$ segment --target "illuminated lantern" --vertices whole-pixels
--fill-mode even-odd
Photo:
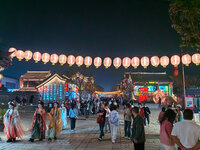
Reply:
[[[14,58],[16,55],[17,50],[14,48],[10,48],[8,52],[9,52],[13,53],[9,56],[12,58]]]
[[[70,65],[68,66],[72,66],[75,62],[75,57],[73,55],[69,55],[67,61],[67,63]]]
[[[141,58],[141,65],[146,69],[149,65],[149,58],[145,56]]]
[[[188,54],[186,54],[182,56],[182,63],[187,66],[189,66],[190,62],[191,64],[192,59],[190,55]]]
[[[82,56],[77,56],[76,59],[76,63],[79,68],[82,64],[83,65],[84,60]]]
[[[44,64],[48,63],[50,59],[50,55],[47,53],[43,53],[42,56],[42,60],[44,63]]]
[[[194,54],[192,56],[192,62],[198,66],[200,63],[200,54],[198,53]]]
[[[24,52],[22,50],[18,50],[16,53],[16,56],[19,60],[20,62],[24,57]]]
[[[26,52],[25,50],[24,57],[26,60],[27,61],[28,61],[32,58],[32,54],[33,55],[31,51],[27,50]]]
[[[165,69],[166,67],[169,63],[169,58],[167,56],[163,56],[160,58],[160,62],[161,66],[163,66]]]
[[[124,59],[123,57],[123,65],[125,68],[126,69],[130,66],[131,62],[131,59],[129,57],[125,57]]]
[[[112,62],[111,58],[107,57],[105,59],[104,57],[104,62],[103,63],[105,67],[106,68],[107,68],[111,66]]]
[[[171,58],[171,64],[176,67],[180,64],[180,57],[177,55],[173,55]]]
[[[86,56],[84,60],[84,65],[85,63],[86,67],[89,67],[92,63],[92,58],[90,56]]]
[[[178,76],[179,72],[178,71],[178,67],[174,67],[174,76]]]
[[[120,67],[121,65],[121,59],[118,57],[117,57],[113,60],[113,64],[116,69]]]
[[[102,59],[100,57],[96,57],[94,60],[94,64],[96,68],[100,67],[102,64]]]
[[[41,60],[41,53],[40,52],[36,52],[33,54],[33,58],[35,62],[36,63]]]
[[[159,63],[159,57],[158,56],[154,56],[152,57],[151,58],[151,62],[152,66],[157,67],[158,67]]]
[[[67,62],[67,58],[66,55],[61,54],[59,57],[59,62],[62,66],[63,65]]]
[[[133,57],[131,61],[132,66],[136,69],[139,65],[140,63],[140,61],[138,57]]]
[[[58,60],[58,55],[56,54],[52,54],[50,58],[50,60],[53,66],[54,65],[55,65],[56,62],[57,64]]]

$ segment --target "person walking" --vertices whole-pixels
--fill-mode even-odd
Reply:
[[[105,123],[105,119],[106,113],[105,106],[102,102],[101,107],[102,108],[100,108],[98,113],[97,114],[98,118],[97,119],[97,123],[99,124],[100,134],[98,140],[101,141],[102,141],[102,137],[104,136],[104,131],[103,131]]]
[[[110,132],[111,131],[110,127],[109,118],[110,110],[108,106],[108,102],[105,106],[106,113],[105,120],[105,132],[109,131]],[[108,126],[108,131],[107,129]]]
[[[73,133],[76,126],[76,120],[78,117],[78,113],[77,109],[76,109],[74,104],[71,104],[71,107],[69,111],[69,116],[71,123],[71,130]]]
[[[181,110],[182,106],[181,108],[181,105],[177,105],[176,108],[176,116],[177,114],[176,118],[176,122],[179,122],[183,120],[183,114]]]
[[[112,111],[110,112],[109,116],[109,120],[111,128],[111,133],[112,143],[114,144],[116,140],[117,136],[117,130],[120,124],[119,119],[119,113],[117,111],[117,106],[114,106]]]
[[[124,128],[125,138],[126,138],[130,139],[130,135],[131,125],[131,119],[132,115],[131,110],[132,109],[130,104],[128,104],[130,103],[126,104],[126,109],[124,111]]]
[[[144,125],[144,121],[143,117],[140,116],[139,111],[139,107],[136,107],[136,106],[132,109],[132,113],[134,117],[134,119],[132,129],[132,136],[131,138],[134,144],[134,146],[135,150],[144,150],[145,148],[145,134]]]
[[[171,134],[174,141],[179,147],[179,149],[184,150],[184,149],[188,149],[192,148],[195,149],[195,150],[200,148],[200,143],[198,142],[200,137],[200,126],[196,124],[196,123],[192,121],[193,117],[193,111],[189,109],[185,109],[183,113],[183,116],[184,120],[180,122],[175,123]]]
[[[150,116],[151,112],[148,106],[147,107],[145,103],[143,104],[144,114],[144,125],[146,126],[147,125],[146,122],[147,121],[149,127],[150,123]]]
[[[61,105],[61,109],[60,107],[61,111],[62,125],[62,129],[65,129],[67,126],[67,110],[64,105],[64,103],[62,103]]]
[[[164,113],[164,115],[160,121],[160,143],[161,143],[164,150],[174,150],[174,146],[175,144],[171,135],[172,130],[173,128],[173,124],[175,120],[176,116],[176,114],[173,110],[169,109]]]

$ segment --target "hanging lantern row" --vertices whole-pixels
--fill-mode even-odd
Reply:
[[[49,61],[54,65],[59,62],[62,66],[63,65],[67,63],[71,66],[75,64],[80,67],[83,63],[87,67],[91,66],[93,61],[95,67],[97,68],[99,67],[103,64],[105,68],[109,68],[112,64],[113,62],[113,66],[117,69],[122,65],[126,69],[132,65],[135,69],[141,64],[144,68],[147,68],[150,64],[150,62],[152,66],[157,67],[160,65],[166,68],[169,64],[170,63],[175,67],[177,67],[181,62],[186,66],[190,66],[188,65],[192,62],[198,66],[200,63],[200,54],[196,53],[191,56],[188,54],[183,55],[181,58],[177,55],[173,55],[170,59],[168,56],[162,56],[160,59],[158,56],[154,56],[150,58],[146,56],[145,56],[140,59],[137,57],[133,57],[132,59],[128,57],[126,57],[122,59],[118,57],[114,58],[113,60],[109,57],[107,57],[102,60],[102,58],[98,57],[94,58],[94,61],[90,56],[86,56],[84,59],[81,55],[76,57],[72,55],[67,56],[63,54],[59,55],[55,54],[49,55],[51,54],[45,53],[41,54],[40,52],[35,52],[33,53],[29,50],[26,51],[18,50],[14,48],[10,48],[9,51],[11,53],[10,57],[13,58],[13,57],[17,57],[20,62],[23,58],[27,61],[28,61],[33,58],[34,62],[36,63],[40,61],[41,59],[44,63],[45,64],[49,62]]]

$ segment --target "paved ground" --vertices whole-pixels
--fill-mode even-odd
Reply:
[[[111,143],[110,133],[106,133],[104,138],[100,143],[97,139],[99,135],[99,129],[96,123],[96,119],[94,116],[90,118],[87,120],[78,120],[77,123],[76,133],[71,133],[69,129],[69,120],[67,129],[62,131],[61,134],[56,141],[49,142],[46,140],[42,141],[36,141],[33,143],[28,142],[29,136],[30,138],[30,133],[26,131],[26,136],[21,140],[20,140],[15,143],[6,143],[5,135],[2,133],[0,133],[0,138],[1,136],[2,140],[0,143],[0,150],[13,150],[11,149],[18,150],[62,150],[66,149],[71,150],[92,150],[96,149],[111,150],[109,149],[118,150],[130,150],[128,149],[134,150],[133,145],[131,141],[127,139],[124,138],[123,123],[123,116],[124,115],[120,114],[120,121],[121,125],[119,129],[118,136],[116,143],[114,144]],[[153,110],[152,112],[151,119],[151,123],[150,127],[145,127],[146,133],[146,149],[149,150],[160,150],[161,148],[159,140],[159,125],[157,122],[157,118],[159,111],[157,110]],[[23,123],[25,129],[27,130],[30,128],[32,116],[32,112],[27,114],[21,114],[22,123]]]

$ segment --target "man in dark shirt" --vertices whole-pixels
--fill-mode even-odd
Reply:
[[[103,136],[104,136],[104,132],[103,129],[104,131],[105,119],[106,114],[105,105],[103,104],[101,104],[101,107],[98,113],[97,114],[98,118],[100,116],[103,118],[101,122],[99,122],[100,134],[98,140],[101,141]]]
[[[148,123],[148,127],[149,126],[150,122],[150,115],[151,113],[149,107],[147,107],[145,103],[143,104],[144,108],[143,106],[145,116],[144,119],[144,124],[146,127],[146,119]]]
[[[132,138],[134,145],[135,150],[144,150],[145,148],[144,149],[145,145],[144,147],[145,143],[144,145],[145,141],[145,137],[144,122],[143,118],[139,115],[139,108],[135,106],[132,111],[132,112],[134,116],[134,118],[132,130]]]

